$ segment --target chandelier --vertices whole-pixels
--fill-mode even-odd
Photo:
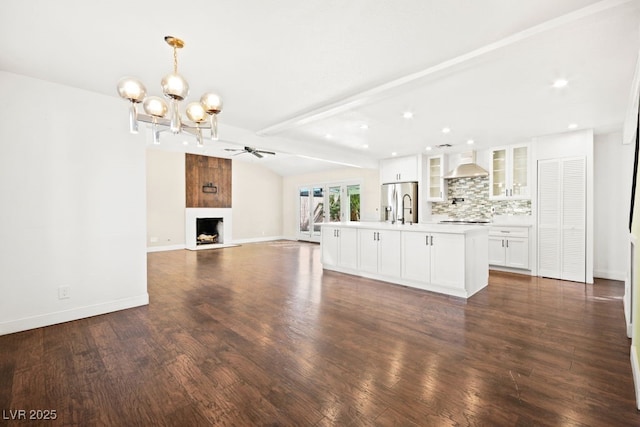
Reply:
[[[161,81],[161,85],[164,96],[169,102],[158,96],[146,96],[146,88],[139,80],[129,77],[125,77],[120,80],[117,87],[119,96],[130,101],[129,123],[131,133],[138,133],[138,121],[152,124],[153,144],[159,144],[160,132],[169,130],[174,134],[185,132],[196,136],[198,146],[204,146],[203,140],[202,129],[210,129],[211,140],[218,140],[217,116],[222,110],[222,99],[215,93],[204,93],[198,102],[192,102],[187,105],[185,111],[189,122],[183,120],[180,113],[180,103],[189,95],[189,86],[187,82],[178,72],[177,50],[185,46],[183,40],[172,36],[165,36],[165,40],[173,49],[173,72],[163,77]],[[142,103],[145,114],[139,114],[136,104]]]

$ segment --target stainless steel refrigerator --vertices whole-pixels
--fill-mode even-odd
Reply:
[[[381,221],[394,223],[399,222],[412,223],[418,223],[418,182],[404,182],[402,183],[383,184],[381,188]]]

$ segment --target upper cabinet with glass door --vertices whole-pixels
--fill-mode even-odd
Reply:
[[[491,153],[490,194],[490,199],[494,200],[531,199],[530,167],[529,164],[529,144],[523,144],[504,147],[492,148]]]
[[[444,154],[439,155],[426,158],[426,167],[423,169],[426,176],[426,187],[427,189],[426,200],[429,201],[441,202],[447,200],[447,192],[446,181],[443,177],[447,171],[446,158]]]

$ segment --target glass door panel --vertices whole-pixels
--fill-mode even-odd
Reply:
[[[506,156],[507,152],[506,149],[492,151],[492,178],[491,195],[499,197],[500,196],[505,195],[504,191],[506,190]]]
[[[513,196],[528,195],[528,159],[527,146],[522,147],[517,147],[513,149],[512,174],[512,186]]]
[[[443,175],[442,166],[442,157],[431,157],[428,162],[429,172],[429,199],[438,199],[442,198],[442,189],[441,180]]]
[[[329,222],[341,222],[341,186],[330,186],[328,190],[329,216]]]
[[[347,185],[347,197],[349,205],[349,221],[360,221],[360,185],[359,184],[355,185]]]
[[[300,188],[299,193],[299,233],[303,235],[310,235],[310,207],[309,188]]]
[[[314,236],[320,236],[321,232],[321,226],[320,224],[324,222],[324,188],[320,187],[313,187],[313,198],[312,202],[313,210],[313,214],[311,217],[313,233]]]

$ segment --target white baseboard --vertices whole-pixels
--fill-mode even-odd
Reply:
[[[240,244],[255,243],[271,241],[280,240],[286,239],[282,236],[270,236],[268,237],[251,238],[247,239],[233,239],[232,242],[234,244]]]
[[[599,270],[594,270],[594,277],[606,279],[611,280],[624,281],[626,280],[627,272],[621,271]]]
[[[149,299],[148,292],[138,296],[92,305],[86,306],[25,318],[0,323],[0,335],[8,334],[52,325],[80,319],[150,304]]]
[[[234,239],[228,243],[228,247],[243,244],[265,242],[269,241],[282,240],[296,240],[295,238],[291,239],[287,238],[283,236],[269,236],[267,237],[262,237],[243,239]],[[147,253],[167,251],[180,250],[187,249],[185,243],[180,245],[156,246],[151,247],[147,247]],[[200,247],[195,249],[211,249],[216,247],[212,246],[207,245],[206,247]],[[223,247],[223,245],[219,245],[218,247]]]
[[[158,252],[166,251],[181,250],[186,248],[184,244],[180,244],[182,245],[175,245],[159,246],[147,247],[147,253]]]
[[[630,355],[633,376],[636,396],[636,406],[640,411],[640,362],[638,359],[638,354],[636,350],[636,346],[632,345]]]
[[[519,274],[532,276],[534,275],[532,271],[533,270],[521,269],[520,269],[505,267],[490,265],[489,270]]]

